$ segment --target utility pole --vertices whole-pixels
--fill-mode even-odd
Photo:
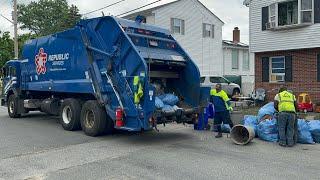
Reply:
[[[12,15],[13,17],[12,16],[14,27],[14,45],[15,59],[18,59],[19,52],[18,47],[18,32],[16,31],[18,31],[17,27],[18,29],[17,24],[17,0],[13,0],[13,8],[14,10]]]

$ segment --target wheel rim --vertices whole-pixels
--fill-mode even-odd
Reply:
[[[94,114],[92,110],[88,110],[86,113],[85,118],[85,126],[88,128],[93,128],[94,124],[95,118]]]
[[[70,107],[71,106],[66,106],[63,108],[62,117],[63,121],[65,124],[69,124],[71,122],[72,118],[72,111]]]
[[[9,106],[9,110],[12,115],[14,111],[14,101],[10,101]]]

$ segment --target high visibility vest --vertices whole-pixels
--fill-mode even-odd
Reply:
[[[142,99],[143,93],[143,88],[142,81],[141,81],[139,76],[134,76],[133,85],[134,89],[133,87],[134,91],[134,102],[135,104],[139,104],[140,102],[141,97]]]
[[[218,96],[222,98],[225,103],[225,108],[226,106],[227,110],[232,110],[232,107],[228,105],[228,103],[226,102],[230,101],[230,100],[227,94],[224,90],[222,90],[219,92],[216,91],[216,89],[211,89],[210,94],[212,96]]]
[[[279,98],[279,104],[278,106],[279,112],[285,112],[283,111],[290,112],[296,112],[295,105],[295,100],[296,102],[295,96],[291,93],[287,91],[284,91],[278,94]]]

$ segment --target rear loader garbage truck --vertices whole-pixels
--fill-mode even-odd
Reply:
[[[167,30],[135,21],[126,20],[109,16],[82,20],[74,27],[65,31],[28,41],[24,45],[21,60],[9,60],[2,69],[3,85],[1,104],[8,107],[8,113],[11,118],[18,118],[23,114],[33,111],[39,111],[53,115],[60,116],[62,125],[65,130],[75,130],[82,129],[86,135],[95,136],[105,133],[109,133],[116,129],[132,131],[152,130],[156,125],[170,122],[187,123],[195,121],[204,106],[209,95],[209,89],[200,87],[200,75],[197,66]],[[161,99],[163,104],[157,105],[156,100]]]

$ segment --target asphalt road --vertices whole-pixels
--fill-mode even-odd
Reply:
[[[101,179],[187,179],[297,179],[320,179],[320,145],[298,145],[293,148],[283,148],[273,143],[264,142],[256,139],[248,146],[239,146],[232,144],[230,139],[225,136],[221,139],[215,139],[212,133],[207,131],[194,131],[192,127],[174,124],[160,127],[160,132],[132,133],[124,133],[94,138],[86,136],[80,131],[74,132],[64,131],[58,123],[56,118],[37,113],[29,115],[20,119],[11,119],[7,117],[6,109],[0,108],[0,179],[67,179],[92,179],[96,180]]]

